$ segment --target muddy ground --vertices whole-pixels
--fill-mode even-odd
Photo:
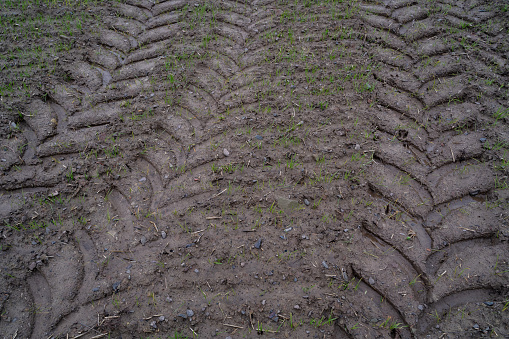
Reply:
[[[140,0],[110,1],[2,0],[0,22],[0,137],[0,337],[5,338],[475,338],[509,337],[509,127],[509,3],[505,1],[399,0],[378,2],[348,0],[160,1]]]

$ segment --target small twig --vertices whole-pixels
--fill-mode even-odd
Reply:
[[[157,232],[159,232],[157,227],[155,223],[152,221],[149,222],[152,223]]]
[[[229,324],[224,323],[223,325],[226,326],[240,329],[244,329],[242,328],[244,327],[240,326]]]
[[[224,189],[224,190],[217,194],[212,196],[211,199],[216,197],[220,195],[226,191],[228,190],[226,189]]]

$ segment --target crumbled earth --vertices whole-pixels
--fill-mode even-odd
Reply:
[[[348,0],[168,0],[64,0],[1,0],[0,12],[0,337],[5,338],[186,338],[501,338],[509,336],[509,3],[505,1],[407,0],[368,1]]]

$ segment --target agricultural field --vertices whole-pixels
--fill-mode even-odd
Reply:
[[[508,0],[385,0],[0,0],[0,338],[223,338],[504,338],[509,336],[509,6]]]

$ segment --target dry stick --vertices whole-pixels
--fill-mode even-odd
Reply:
[[[226,191],[228,189],[224,189],[224,190],[217,194],[212,196],[211,199],[216,197],[220,195]]]
[[[252,320],[252,312],[249,312],[250,323],[252,327],[253,331],[254,330],[254,326]]]
[[[242,328],[244,327],[240,326],[229,324],[224,323],[223,325],[226,326],[235,328],[240,329],[244,329]]]

